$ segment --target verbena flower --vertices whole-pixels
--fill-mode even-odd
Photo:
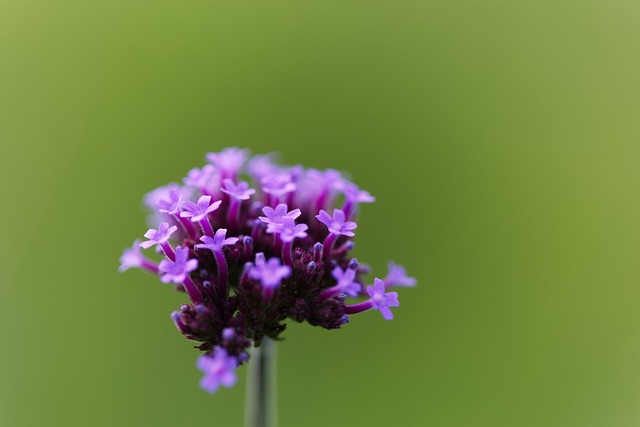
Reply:
[[[358,204],[374,202],[374,198],[334,170],[305,169],[301,166],[284,167],[277,164],[268,156],[249,157],[248,151],[229,147],[219,153],[207,153],[208,165],[190,170],[182,185],[173,184],[154,190],[145,196],[145,204],[152,209],[153,228],[144,233],[148,240],[125,250],[120,260],[120,271],[137,267],[159,276],[162,282],[177,284],[176,289],[186,292],[189,302],[170,315],[179,331],[189,339],[199,343],[197,347],[204,352],[196,366],[205,373],[200,386],[212,394],[221,386],[230,387],[236,383],[235,369],[250,358],[247,351],[251,345],[259,346],[265,338],[278,339],[285,328],[287,319],[335,330],[349,322],[349,315],[377,309],[388,321],[394,317],[391,308],[399,306],[396,292],[386,291],[391,286],[414,286],[417,280],[408,276],[403,268],[390,261],[388,274],[384,279],[374,278],[374,286],[367,286],[368,267],[360,264],[351,256]],[[165,258],[157,263],[145,257],[140,249],[153,247]],[[347,298],[364,299],[360,302],[348,303]]]

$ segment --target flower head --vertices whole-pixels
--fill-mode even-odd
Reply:
[[[373,197],[345,179],[339,171],[307,169],[299,165],[288,167],[279,166],[270,155],[249,157],[248,151],[230,147],[219,153],[209,153],[206,158],[210,163],[201,168],[193,168],[183,180],[184,186],[174,184],[155,190],[145,197],[146,203],[163,222],[155,229],[149,229],[145,235],[148,240],[123,252],[120,270],[138,267],[159,276],[162,282],[177,284],[176,289],[185,292],[186,303],[170,315],[179,331],[206,353],[198,360],[198,367],[205,373],[200,385],[209,392],[234,385],[236,368],[248,360],[247,348],[268,339],[279,339],[288,319],[332,330],[344,327],[352,315],[374,309],[380,311],[385,319],[393,318],[390,308],[398,306],[397,293],[384,290],[391,285],[412,286],[416,280],[407,276],[402,267],[391,263],[385,280],[375,278],[373,286],[363,288],[369,268],[359,264],[352,255],[357,204],[373,201]],[[165,258],[157,265],[143,257],[139,248],[159,245]],[[360,298],[367,295],[370,299],[350,304],[346,298]],[[247,182],[238,178],[245,173],[250,177]],[[338,199],[345,204],[337,207]]]
[[[343,235],[351,237],[355,235],[351,230],[357,228],[357,223],[350,221],[346,221],[346,219],[344,211],[340,209],[334,209],[333,217],[329,215],[326,211],[322,210],[320,212],[316,217],[319,221],[327,226],[330,232],[335,235]]]

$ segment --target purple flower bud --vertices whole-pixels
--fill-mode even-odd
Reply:
[[[280,259],[276,258],[270,258],[267,262],[263,253],[257,253],[255,259],[255,265],[249,271],[249,275],[252,279],[259,280],[265,288],[270,288],[272,289],[278,287],[283,279],[289,277],[291,274],[291,268],[286,265],[281,265]]]
[[[236,336],[236,332],[234,328],[229,327],[223,329],[222,334],[223,339],[228,340],[229,340],[235,337]]]
[[[224,187],[220,190],[233,198],[239,200],[247,200],[255,193],[255,189],[249,188],[249,183],[242,181],[237,184],[231,179],[225,179],[223,182]]]
[[[323,243],[318,242],[314,244],[313,249],[313,259],[315,262],[319,262],[322,258],[324,247]]]
[[[334,209],[334,213],[332,218],[325,210],[320,210],[320,214],[315,216],[319,221],[326,225],[331,233],[335,235],[343,235],[351,237],[356,234],[349,230],[357,229],[357,224],[351,221],[347,221],[344,212],[340,209]]]
[[[210,393],[215,393],[221,385],[228,388],[234,386],[237,380],[235,372],[238,365],[238,361],[235,357],[229,356],[225,349],[220,347],[216,347],[214,352],[213,357],[207,356],[201,356],[198,360],[197,365],[198,369],[205,373],[200,382],[200,386],[206,391]]]
[[[406,274],[406,270],[403,266],[395,264],[393,261],[388,261],[388,274],[383,280],[387,288],[393,286],[414,287],[418,281],[414,277],[410,277]]]
[[[198,261],[195,259],[188,259],[189,248],[177,247],[175,250],[175,262],[170,260],[163,260],[159,265],[159,270],[164,273],[160,279],[165,283],[169,283],[171,282],[180,284],[184,282],[190,272],[196,269],[198,265]]]
[[[373,309],[379,310],[386,320],[393,320],[393,314],[389,307],[395,307],[399,306],[398,295],[396,292],[385,293],[386,289],[384,282],[380,279],[376,278],[374,280],[374,286],[368,286],[366,290],[371,299],[370,301]]]
[[[190,218],[192,222],[198,222],[206,218],[209,213],[213,212],[219,208],[221,201],[217,201],[211,204],[211,196],[206,195],[200,197],[197,204],[189,201],[184,203],[183,210],[180,214],[180,216],[186,218]]]
[[[157,230],[155,229],[149,229],[144,235],[148,240],[141,243],[140,242],[140,246],[145,249],[149,248],[155,245],[161,245],[167,242],[170,238],[173,233],[177,230],[177,226],[169,226],[169,224],[165,222],[160,224]]]

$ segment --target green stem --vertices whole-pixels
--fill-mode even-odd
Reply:
[[[273,341],[265,337],[260,346],[250,349],[251,357],[248,365],[247,388],[245,415],[245,427],[277,427],[276,380],[276,349]]]

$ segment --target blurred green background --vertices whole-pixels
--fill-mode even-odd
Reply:
[[[419,281],[418,288],[401,290],[395,321],[386,323],[377,312],[356,316],[344,331],[326,331],[292,323],[279,347],[279,414],[282,427],[342,425],[470,427],[481,426],[636,426],[640,424],[640,198],[640,3],[634,0],[550,1],[330,1],[1,0],[0,5],[0,164],[3,240],[0,250],[0,426],[240,426],[243,418],[244,368],[238,386],[211,396],[198,389],[197,352],[176,331],[168,316],[185,298],[141,271],[116,273],[120,252],[147,229],[140,199],[150,189],[181,178],[191,167],[203,165],[204,153],[228,146],[248,147],[255,153],[280,152],[286,163],[349,171],[358,184],[378,197],[376,204],[364,206],[358,227],[356,255],[383,276],[388,258],[405,265]]]

